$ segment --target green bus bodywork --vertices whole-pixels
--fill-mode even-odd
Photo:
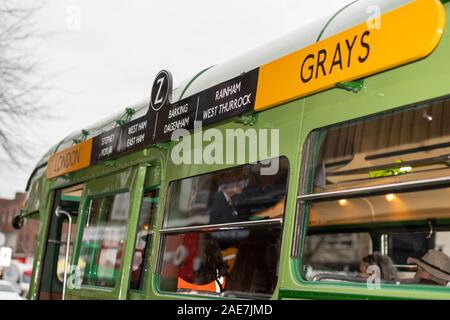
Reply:
[[[290,167],[287,199],[283,224],[282,245],[280,254],[278,284],[272,299],[450,299],[450,289],[445,287],[427,288],[416,286],[404,286],[384,285],[378,290],[368,290],[364,284],[341,283],[335,284],[303,281],[299,271],[300,259],[291,257],[294,234],[298,191],[302,165],[301,161],[304,144],[310,132],[315,129],[400,107],[414,104],[450,94],[450,31],[448,23],[442,38],[436,50],[428,58],[363,79],[363,87],[355,93],[338,87],[258,113],[252,124],[254,129],[278,128],[280,136],[279,154],[288,158]],[[125,248],[120,274],[113,289],[84,287],[67,291],[67,299],[168,299],[205,298],[205,296],[191,296],[163,293],[158,290],[158,275],[155,271],[160,236],[157,231],[153,242],[143,290],[139,292],[128,289],[130,265],[132,258],[141,198],[149,167],[155,169],[153,180],[159,180],[160,190],[160,202],[155,224],[161,227],[169,181],[227,168],[232,165],[175,165],[170,160],[170,153],[175,143],[168,142],[164,145],[153,146],[86,169],[49,180],[44,177],[45,158],[30,177],[29,190],[30,196],[24,214],[38,214],[41,222],[29,295],[29,299],[37,299],[43,256],[45,248],[47,230],[52,209],[54,190],[82,183],[92,184],[88,186],[92,193],[104,194],[116,188],[124,188],[123,179],[127,178],[130,192],[130,207]],[[236,118],[214,126],[223,132],[227,129],[248,128],[242,119]],[[450,17],[450,4],[445,4],[446,14]],[[301,221],[301,226],[305,226],[308,221]],[[86,206],[86,202],[82,202],[81,207]],[[79,220],[78,233],[81,224]]]

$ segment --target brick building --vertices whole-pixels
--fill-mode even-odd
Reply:
[[[11,222],[14,216],[18,214],[19,210],[24,206],[26,195],[25,193],[17,192],[14,199],[4,199],[0,198],[0,246],[7,246],[13,248],[14,256],[21,257],[33,256],[38,233],[39,222],[34,220],[25,219],[23,228],[20,230],[16,230],[12,227]],[[3,237],[4,243],[1,243]]]

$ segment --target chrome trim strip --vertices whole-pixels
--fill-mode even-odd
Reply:
[[[299,256],[300,246],[300,241],[302,234],[302,227],[301,222],[303,218],[302,210],[303,206],[301,202],[297,200],[294,221],[294,232],[292,241],[291,252],[290,251],[291,258],[296,258]],[[303,147],[303,151],[301,154],[301,158],[300,175],[298,188],[298,192],[303,192],[306,188],[308,161],[310,157],[311,148],[312,140],[312,133],[310,132],[305,142]]]
[[[183,227],[167,228],[159,230],[161,234],[182,233],[196,231],[212,231],[229,230],[236,229],[244,227],[249,227],[262,225],[275,224],[282,224],[283,220],[282,218],[278,218],[274,219],[267,219],[255,221],[238,222],[230,223],[215,224],[195,226]]]
[[[302,210],[303,212],[303,203],[299,201],[297,201],[295,214],[294,221],[294,231],[292,243],[290,256],[291,258],[295,258],[299,257],[300,249],[300,241],[302,233],[301,222],[301,221],[303,217]]]
[[[326,199],[331,200],[337,199],[348,196],[360,195],[365,194],[377,192],[407,191],[407,190],[429,186],[436,186],[442,184],[446,184],[450,183],[450,176],[448,177],[442,177],[412,181],[388,184],[376,186],[364,187],[328,192],[313,194],[302,195],[297,197],[298,200],[303,201],[313,201]]]
[[[63,283],[62,294],[62,300],[65,300],[66,291],[67,283],[67,278],[69,270],[69,254],[71,239],[72,218],[70,214],[66,211],[63,210],[58,206],[55,211],[55,215],[59,218],[63,216],[63,215],[67,217],[68,221],[67,235],[64,265]]]

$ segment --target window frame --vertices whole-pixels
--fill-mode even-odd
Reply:
[[[81,255],[82,244],[86,224],[90,216],[90,206],[92,205],[92,201],[95,199],[103,198],[101,207],[103,206],[104,198],[111,196],[115,196],[119,194],[129,193],[128,214],[127,225],[126,225],[124,242],[123,246],[124,246],[123,250],[125,250],[125,243],[128,239],[127,240],[127,236],[129,225],[129,220],[131,212],[130,207],[132,203],[132,196],[131,192],[130,187],[120,188],[120,189],[109,192],[98,193],[87,195],[81,212],[81,216],[79,215],[81,221],[77,231],[78,236],[75,241],[76,245],[76,250],[74,253],[73,261],[77,263],[73,265],[77,266]],[[93,289],[99,291],[112,292],[117,289],[120,284],[120,278],[119,281],[115,281],[114,286],[105,286],[80,284],[77,290],[84,289]],[[120,259],[120,264],[119,273],[123,269],[123,265],[125,256],[124,253]]]
[[[135,289],[131,288],[131,278],[130,280],[129,289],[130,293],[135,294],[145,294],[147,290],[147,283],[150,277],[150,270],[152,269],[151,260],[154,255],[159,253],[155,251],[152,254],[152,249],[157,241],[157,219],[160,206],[161,196],[161,184],[149,185],[151,186],[144,187],[141,198],[141,205],[142,207],[142,202],[146,193],[154,191],[158,191],[158,206],[154,214],[153,219],[153,223],[151,227],[148,231],[151,239],[149,243],[146,244],[143,258],[142,263],[143,268],[141,272],[140,287],[139,289]],[[134,249],[136,245],[137,239],[137,234],[138,230],[136,228],[136,234],[134,238]],[[140,214],[140,210],[137,218],[139,223]],[[133,263],[133,260],[130,262]]]
[[[290,255],[296,265],[294,274],[297,281],[306,287],[310,286],[314,288],[332,286],[337,286],[357,290],[356,295],[363,296],[359,291],[363,289],[367,291],[363,295],[368,295],[375,291],[381,292],[384,297],[393,296],[399,296],[398,291],[416,291],[424,296],[429,292],[447,294],[450,298],[450,287],[442,286],[434,286],[419,284],[395,284],[383,283],[381,290],[368,290],[366,283],[350,282],[309,281],[305,277],[303,271],[304,263],[303,259],[305,244],[309,226],[310,204],[315,202],[332,201],[344,198],[349,199],[364,196],[373,196],[391,193],[401,193],[436,189],[450,186],[450,176],[424,179],[419,179],[397,183],[391,183],[362,187],[358,187],[334,191],[313,193],[313,183],[315,176],[315,167],[317,163],[317,157],[311,159],[311,153],[320,151],[321,141],[316,135],[320,132],[341,125],[369,121],[384,116],[420,108],[427,104],[443,102],[450,102],[450,96],[448,95],[422,101],[376,113],[313,129],[308,133],[303,145],[301,156],[301,172],[299,180],[296,210],[294,225],[294,231],[293,242]]]
[[[284,231],[284,225],[289,188],[291,166],[289,157],[285,155],[281,155],[277,157],[280,162],[283,158],[287,163],[287,167],[286,190],[284,204],[284,209],[282,217],[278,218],[265,219],[253,221],[248,221],[214,224],[210,224],[191,226],[166,228],[165,226],[169,217],[169,205],[172,185],[178,181],[197,177],[208,174],[220,174],[229,170],[241,168],[246,166],[260,164],[262,160],[255,163],[247,163],[218,170],[206,172],[169,181],[167,185],[163,211],[163,215],[159,229],[159,235],[157,253],[157,259],[154,270],[157,280],[156,279],[155,291],[161,294],[178,296],[187,296],[183,293],[162,290],[160,286],[160,279],[164,261],[163,260],[166,243],[168,236],[173,235],[197,232],[204,233],[209,233],[217,231],[238,230],[247,230],[251,228],[279,226],[281,230],[280,235],[280,252],[277,263],[277,270],[276,274],[278,275],[281,261],[281,250]],[[210,292],[196,292],[188,295],[191,296],[204,297],[227,298],[227,295],[217,294]],[[261,297],[258,297],[259,293],[249,292],[242,294],[242,297],[255,297],[261,299]],[[271,297],[276,293],[275,291],[269,296]]]
[[[362,229],[364,230],[359,230],[352,232],[337,230],[335,232],[331,233],[319,232],[312,234],[312,236],[316,236],[325,235],[325,236],[329,235],[348,234],[366,234],[370,240],[370,246],[373,252],[374,245],[376,244],[374,240],[374,235],[368,230],[366,230]],[[306,280],[305,278],[305,281],[312,282],[316,281],[314,280]],[[303,249],[304,251],[306,246],[304,246]],[[303,275],[303,272],[300,273]],[[320,282],[324,282],[326,281],[322,281]],[[303,258],[303,253],[302,256]]]

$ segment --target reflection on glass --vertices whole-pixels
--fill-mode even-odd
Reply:
[[[437,186],[412,191],[371,195],[355,190],[351,197],[347,195],[341,199],[324,199],[307,201],[305,208],[309,214],[309,224],[304,246],[302,272],[305,279],[315,281],[358,282],[365,283],[375,271],[380,283],[399,285],[407,284],[445,286],[450,282],[450,194],[450,187]],[[317,130],[311,134],[308,164],[303,194],[344,190],[450,176],[450,100],[446,99],[381,115]]]
[[[313,133],[314,139],[318,141],[317,152],[313,152],[310,161],[316,163],[314,170],[314,185],[313,192],[320,192],[391,183],[444,176],[450,174],[450,125],[450,101],[441,101],[406,110],[393,112],[375,118],[373,117],[363,121],[354,121],[346,124],[318,130]]]
[[[164,291],[187,293],[201,292],[228,295],[239,295],[251,293],[271,295],[274,290],[277,278],[277,267],[279,251],[279,243],[281,228],[278,226],[261,228],[218,231],[206,233],[197,232],[172,235],[166,237],[164,249],[162,271],[160,278],[160,288]]]
[[[358,282],[365,283],[372,273],[368,268],[374,266],[378,268],[381,283],[401,285],[423,285],[446,286],[450,281],[450,211],[450,188],[440,188],[421,191],[379,195],[346,199],[345,204],[340,200],[318,202],[310,204],[310,215],[308,233],[305,241],[303,259],[303,273],[306,280],[319,281]]]
[[[440,188],[431,190],[374,196],[346,199],[345,205],[339,200],[311,203],[310,208],[310,227],[339,225],[350,224],[368,224],[376,222],[422,221],[427,225],[427,220],[432,219],[450,219],[450,188]]]
[[[239,222],[282,217],[284,209],[284,203],[287,186],[288,162],[286,158],[280,158],[278,172],[274,175],[261,175],[261,164],[246,165],[236,168],[172,182],[169,189],[170,197],[168,215],[164,227],[179,227]]]
[[[154,227],[155,216],[158,206],[158,196],[159,190],[157,189],[145,193],[143,197],[140,212],[137,233],[133,258],[132,265],[130,285],[130,289],[140,290],[143,286],[143,282],[146,265],[148,258],[151,245]]]
[[[82,285],[89,285],[111,287],[115,286],[117,274],[120,269],[126,234],[129,204],[129,193],[124,193],[103,197],[91,199],[90,206],[86,223],[84,227],[78,263],[78,267],[82,270]]]

